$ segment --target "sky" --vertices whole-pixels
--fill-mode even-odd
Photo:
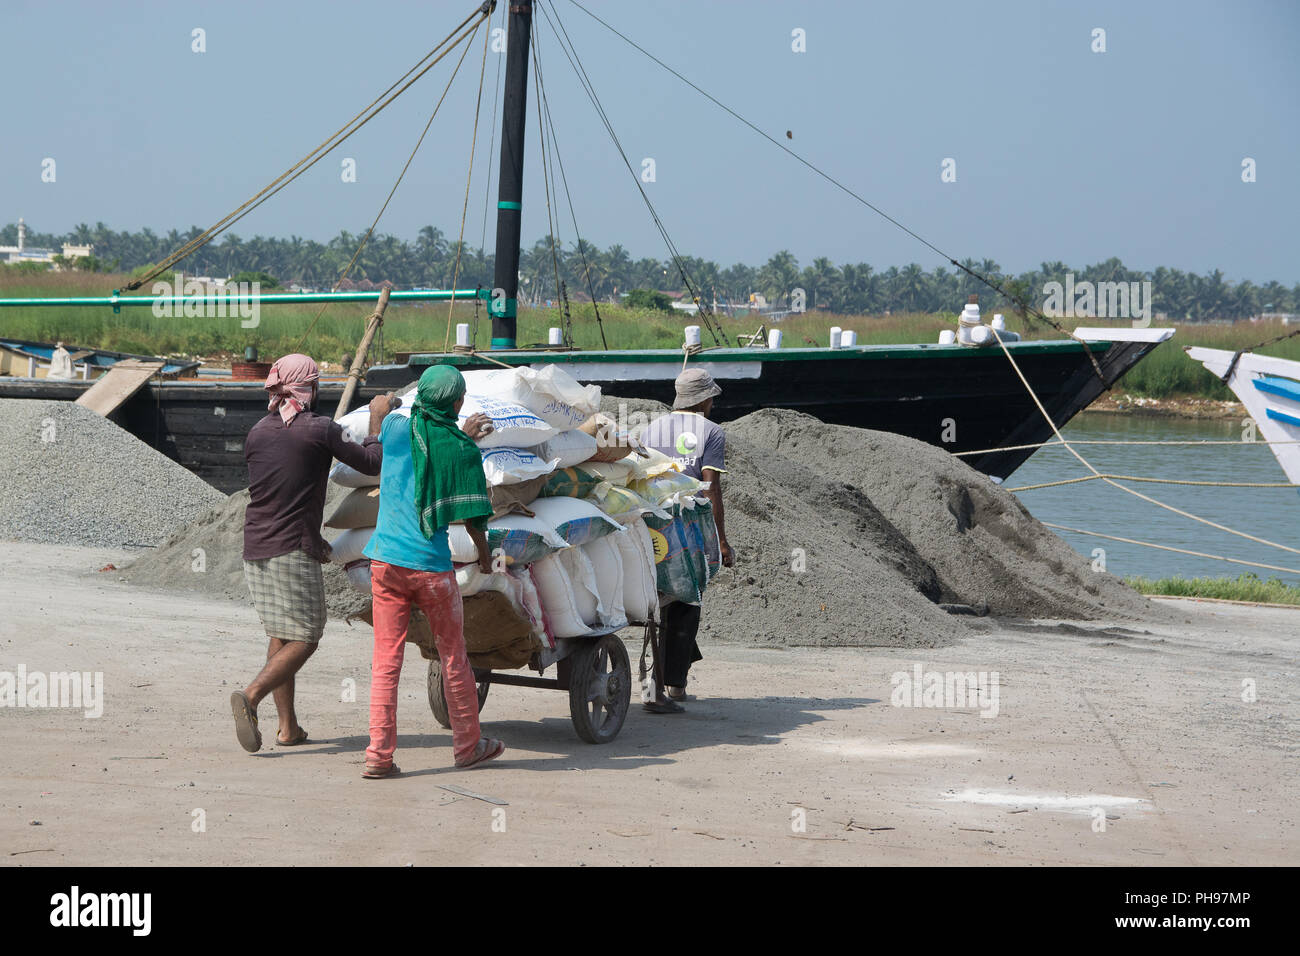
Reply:
[[[993,260],[1014,273],[1057,259],[1078,267],[1117,255],[1131,268],[1223,269],[1230,280],[1300,282],[1300,3],[1296,0],[1065,2],[1038,0],[848,2],[844,0],[583,0],[584,5],[739,113],[951,256]],[[5,1],[0,7],[0,61],[7,79],[0,139],[0,224],[24,218],[34,231],[62,233],[82,222],[163,232],[216,222],[306,154],[406,71],[476,7],[472,0],[277,0],[66,2]],[[565,26],[638,175],[651,158],[655,181],[642,183],[680,251],[722,263],[760,264],[781,248],[799,258],[934,268],[944,259],[775,148],[599,25],[570,0],[541,0]],[[235,234],[321,239],[366,229],[382,205],[451,73],[450,57],[309,172],[234,227]],[[601,247],[620,242],[634,258],[667,254],[628,171],[595,115],[545,17],[535,14],[544,85],[581,235]],[[410,240],[428,223],[455,238],[461,225],[483,45],[480,33],[378,230]],[[473,246],[494,244],[494,216],[483,227],[495,83],[504,56],[489,50],[465,238]],[[548,231],[534,94],[530,88],[522,241],[528,245]],[[575,238],[565,206],[560,238]],[[347,159],[355,161],[356,182],[343,181]],[[195,52],[194,30],[203,30],[204,52]]]

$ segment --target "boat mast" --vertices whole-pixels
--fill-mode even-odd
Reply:
[[[521,205],[527,94],[527,79],[532,9],[531,0],[518,0],[510,3],[501,143],[494,282],[493,294],[489,302],[489,313],[492,317],[491,349],[515,349],[516,343],[518,272],[521,229]]]

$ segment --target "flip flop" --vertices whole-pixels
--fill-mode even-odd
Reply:
[[[277,735],[276,742],[277,746],[288,747],[301,745],[309,742],[308,737],[308,733],[305,729],[300,727],[300,733],[292,740],[286,741],[280,740]]]
[[[401,772],[400,768],[394,763],[386,767],[380,768],[367,764],[363,770],[362,775],[364,779],[379,779],[399,775]]]
[[[480,739],[472,756],[463,762],[456,760],[456,767],[460,769],[467,769],[499,757],[506,749],[504,743],[498,739],[486,738]]]
[[[262,744],[262,737],[258,728],[258,719],[245,694],[239,691],[232,693],[230,700],[232,712],[235,722],[237,738],[240,744],[247,752],[254,753],[260,751]]]

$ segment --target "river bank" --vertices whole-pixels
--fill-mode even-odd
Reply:
[[[1082,411],[1086,414],[1102,414],[1151,417],[1156,418],[1179,418],[1195,420],[1240,420],[1247,415],[1244,405],[1240,402],[1184,395],[1160,398],[1137,395],[1125,392],[1111,392],[1103,395]]]

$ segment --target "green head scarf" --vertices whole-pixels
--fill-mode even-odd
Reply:
[[[452,522],[465,521],[481,527],[492,512],[478,446],[458,426],[454,405],[466,392],[465,380],[459,371],[449,366],[432,366],[423,373],[417,386],[410,421],[416,507],[422,533],[429,538]]]

